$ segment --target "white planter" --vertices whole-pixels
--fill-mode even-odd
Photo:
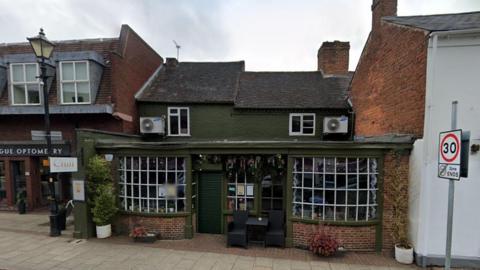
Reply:
[[[96,232],[97,238],[107,238],[111,236],[111,224],[107,224],[109,225],[100,226],[96,226]]]
[[[401,247],[398,247],[398,245],[395,245],[395,258],[397,261],[398,262],[404,264],[412,264],[413,262],[413,248],[406,249]]]

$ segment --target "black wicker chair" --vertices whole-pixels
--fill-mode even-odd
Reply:
[[[267,246],[278,246],[285,247],[285,229],[284,212],[277,210],[273,210],[269,212],[269,226],[265,238]]]
[[[246,224],[248,217],[248,211],[239,211],[237,210],[233,212],[233,221],[228,224],[227,243],[227,247],[235,245],[240,246],[247,248],[247,228]]]

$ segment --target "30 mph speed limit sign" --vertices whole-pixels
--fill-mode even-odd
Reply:
[[[441,132],[439,138],[439,152],[438,177],[442,178],[460,180],[461,149],[462,130],[450,130],[452,131]]]

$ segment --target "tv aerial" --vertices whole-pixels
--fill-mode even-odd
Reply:
[[[176,48],[177,52],[177,61],[179,61],[179,51],[181,48],[181,47],[174,39],[173,42]]]

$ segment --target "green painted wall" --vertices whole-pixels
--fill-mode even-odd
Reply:
[[[322,129],[323,129],[323,116],[348,115],[348,111],[302,110],[242,110],[234,109],[232,105],[224,104],[193,104],[189,105],[170,105],[175,106],[190,107],[190,137],[172,137],[166,138],[167,141],[190,140],[225,140],[292,140],[296,139],[304,141],[323,139]],[[316,113],[315,136],[289,136],[289,113],[302,112]],[[167,109],[169,105],[153,103],[139,103],[139,110],[140,116],[168,116]],[[336,137],[338,139],[348,139],[348,136]],[[159,138],[152,137],[150,140],[159,140]]]

